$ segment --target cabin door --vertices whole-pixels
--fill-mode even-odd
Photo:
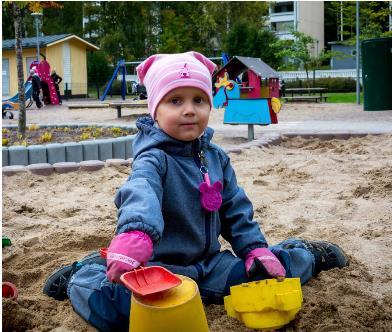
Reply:
[[[10,91],[9,90],[9,59],[2,58],[2,95],[4,96],[8,96]]]
[[[269,90],[270,94],[268,95],[272,98],[273,97],[279,98],[279,78],[270,78],[269,81]]]

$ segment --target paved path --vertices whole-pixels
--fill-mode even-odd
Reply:
[[[392,133],[392,111],[385,111],[369,112],[363,111],[363,106],[354,104],[339,104],[323,103],[317,104],[307,103],[284,104],[279,116],[279,124],[267,126],[255,126],[255,138],[259,137],[264,134],[276,133],[285,134],[369,134]],[[47,106],[42,109],[34,109],[35,105],[27,111],[27,123],[51,124],[74,123],[89,123],[122,124],[133,125],[139,116],[147,114],[145,109],[136,110],[124,109],[122,119],[117,119],[116,110],[108,108],[86,109],[69,109],[67,104],[84,103],[96,104],[97,100],[72,100],[64,102],[62,106]],[[209,125],[220,135],[247,137],[247,125],[223,125],[223,110],[213,110],[211,116]],[[17,124],[17,112],[14,120],[4,119],[2,124]]]

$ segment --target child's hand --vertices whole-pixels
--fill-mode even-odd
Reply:
[[[270,277],[284,277],[286,273],[285,269],[276,256],[267,248],[258,248],[249,252],[246,257],[245,261],[245,265],[247,273],[249,277],[256,275],[259,272],[263,272],[267,273]]]
[[[140,231],[130,231],[132,232],[123,233],[118,235],[113,238],[108,249],[107,258],[107,276],[110,281],[117,283],[121,283],[120,276],[124,273],[132,270],[148,262],[152,254],[153,245],[152,241],[148,235]]]

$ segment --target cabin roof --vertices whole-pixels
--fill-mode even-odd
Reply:
[[[100,48],[79,37],[73,34],[62,34],[58,35],[39,36],[39,41],[40,47],[44,47],[51,46],[58,43],[65,41],[69,39],[76,39],[87,45],[87,49],[98,50]],[[26,38],[22,38],[22,48],[35,48],[37,41],[36,37],[30,37]],[[15,39],[2,40],[2,49],[8,50],[15,49]]]
[[[263,78],[278,78],[279,76],[277,72],[259,58],[248,57],[238,56],[234,56],[229,60],[227,64],[222,67],[213,75],[213,79],[215,80],[217,76],[221,76],[220,74],[225,71],[226,71],[231,79],[233,79],[239,75],[247,70],[251,70],[253,72],[257,75]]]

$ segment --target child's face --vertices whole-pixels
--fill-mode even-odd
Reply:
[[[211,107],[210,107],[207,95],[200,89],[193,87],[180,87],[182,88],[177,88],[168,93],[161,101],[157,108],[156,115],[156,120],[162,130],[170,136],[181,141],[191,141],[199,137],[204,131],[208,123]]]

